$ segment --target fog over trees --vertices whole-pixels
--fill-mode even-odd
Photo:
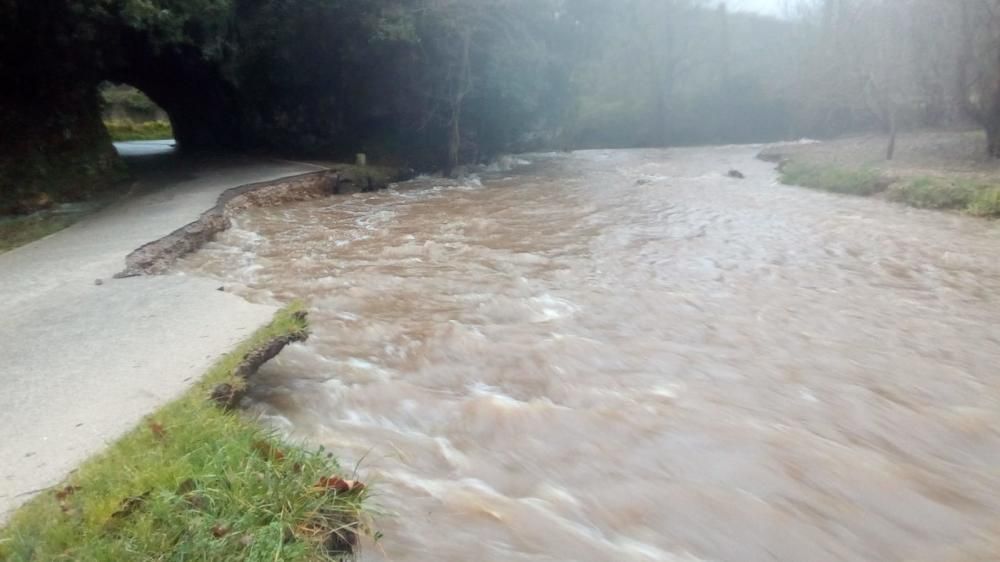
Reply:
[[[901,127],[947,127],[973,122],[984,128],[989,138],[989,154],[1000,158],[1000,72],[1000,19],[1000,4],[994,0],[825,0],[800,4],[795,24],[801,34],[798,65],[802,70],[795,78],[800,113],[796,119],[803,131],[829,134],[877,128],[891,134]]]
[[[1000,0],[783,0],[766,4],[689,0],[0,0],[0,70],[7,79],[0,87],[0,127],[18,133],[0,139],[0,175],[19,192],[33,191],[38,176],[59,184],[66,175],[90,178],[75,182],[78,192],[105,181],[118,166],[99,118],[98,85],[105,81],[135,85],[166,110],[182,148],[262,149],[273,152],[334,157],[359,151],[422,168],[445,168],[489,158],[499,152],[548,148],[653,146],[764,141],[865,131],[885,132],[889,157],[893,132],[910,128],[979,125],[989,134],[989,153],[1000,158]],[[775,17],[742,10],[768,7],[784,15]],[[19,196],[6,186],[3,205],[10,207]]]

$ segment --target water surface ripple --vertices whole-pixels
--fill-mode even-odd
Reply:
[[[777,185],[770,165],[755,161],[750,147],[598,152],[531,156],[532,166],[457,183],[423,179],[383,192],[250,211],[216,242],[180,263],[179,271],[223,279],[229,289],[259,303],[308,298],[315,335],[263,369],[252,399],[271,422],[301,438],[323,444],[377,485],[379,504],[396,515],[380,519],[385,539],[362,556],[369,561],[790,561],[994,561],[1000,558],[1000,233],[988,222]],[[733,166],[748,175],[744,181],[724,177]]]

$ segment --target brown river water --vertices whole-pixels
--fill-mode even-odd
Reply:
[[[312,340],[288,349],[262,370],[253,394],[254,406],[275,427],[332,451],[376,488],[383,539],[363,552],[363,561],[726,561],[1000,561],[1000,228],[989,222],[778,185],[771,165],[755,160],[752,146],[655,151],[598,151],[526,156],[523,167],[457,183],[423,178],[385,191],[250,211],[219,239],[178,265],[180,273],[212,276],[253,302],[278,303],[302,297],[311,303]],[[743,181],[724,177],[731,167],[748,175]]]

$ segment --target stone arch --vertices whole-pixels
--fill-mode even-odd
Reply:
[[[232,84],[226,80],[218,64],[205,60],[197,48],[181,45],[157,49],[140,33],[124,35],[116,58],[106,65],[102,78],[113,82],[131,85],[144,93],[167,113],[173,127],[175,140],[181,150],[240,149],[246,145],[237,93]]]

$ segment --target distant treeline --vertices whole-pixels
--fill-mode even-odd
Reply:
[[[799,130],[833,134],[864,130],[882,130],[893,139],[900,128],[936,127],[975,124],[987,131],[989,155],[1000,158],[1000,0],[802,0],[793,14],[797,46],[789,80],[796,103],[795,121]],[[890,142],[888,156],[892,156],[894,143]]]
[[[885,132],[891,157],[897,130],[979,125],[988,133],[990,155],[1000,158],[1000,0],[789,0],[786,17],[779,19],[726,12],[725,3],[693,0],[568,0],[564,6],[576,27],[571,95],[575,110],[565,122],[572,145],[616,145],[762,141],[806,136],[827,137],[856,132]]]
[[[0,117],[1,200],[57,184],[69,173],[77,187],[101,183],[117,166],[101,122],[97,86],[104,81],[129,84],[143,91],[167,113],[182,148],[253,149],[334,157],[360,151],[420,167],[450,168],[504,151],[527,149],[744,142],[926,125],[943,126],[976,119],[995,137],[1000,135],[1000,81],[995,0],[804,0],[794,18],[780,19],[731,12],[714,0],[25,0],[0,0]],[[991,145],[1000,156],[1000,140]]]

